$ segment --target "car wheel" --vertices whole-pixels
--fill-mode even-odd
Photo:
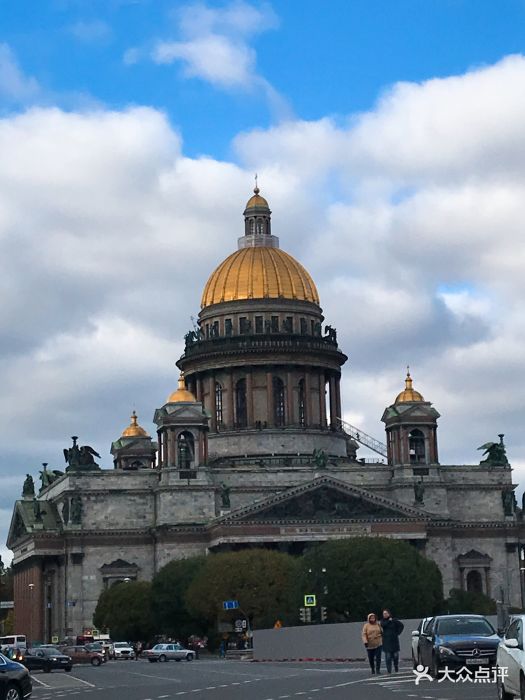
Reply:
[[[51,666],[49,664],[45,664],[43,668],[44,673],[50,673],[51,671]]]
[[[15,684],[11,684],[7,686],[6,697],[5,695],[6,700],[23,700],[23,695],[20,689]]]
[[[167,658],[166,655],[162,654],[159,657],[159,662],[167,662]]]
[[[97,657],[93,657],[91,660],[91,665],[96,666],[100,666],[101,662],[101,659]]]
[[[498,674],[499,669],[496,670],[498,696],[499,700],[513,700],[514,696],[505,690],[503,681],[499,673]]]
[[[194,657],[194,655],[192,654],[187,654],[186,656],[186,660],[189,661],[193,661]]]

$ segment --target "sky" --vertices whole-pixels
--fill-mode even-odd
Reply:
[[[523,0],[329,0],[289,0],[264,3],[131,0],[3,0],[0,11],[0,554],[9,562],[5,543],[14,500],[19,497],[26,472],[37,478],[41,462],[63,469],[62,451],[74,434],[101,453],[101,467],[113,467],[109,449],[137,410],[140,423],[154,435],[153,414],[176,386],[183,336],[198,313],[202,288],[216,265],[236,248],[237,237],[243,234],[242,213],[257,171],[260,189],[273,210],[272,226],[283,248],[301,261],[316,280],[327,322],[337,328],[341,348],[349,355],[342,382],[344,418],[364,431],[384,440],[381,414],[402,388],[407,363],[416,387],[439,411],[440,462],[473,465],[481,459],[477,447],[503,433],[519,494],[525,482],[525,342],[523,222],[525,218],[525,7]]]

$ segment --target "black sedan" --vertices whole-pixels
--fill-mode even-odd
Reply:
[[[61,669],[67,672],[72,670],[73,663],[71,657],[64,654],[57,649],[44,647],[44,648],[27,649],[22,662],[25,667],[30,670],[42,670],[47,673],[54,669]]]
[[[487,619],[480,615],[466,614],[437,616],[428,621],[419,636],[418,647],[418,662],[429,668],[434,677],[438,676],[445,667],[456,670],[463,667],[477,669],[483,666],[490,667],[495,664],[497,648],[500,640],[496,632]]]
[[[17,662],[12,661],[0,653],[0,700],[22,700],[25,698],[29,698],[32,692],[32,682],[28,671],[24,666]]]

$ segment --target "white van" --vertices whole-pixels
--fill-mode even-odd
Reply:
[[[8,647],[12,648],[23,649],[25,650],[27,647],[26,635],[18,635],[14,634],[16,635],[11,635],[0,637],[0,648]]]

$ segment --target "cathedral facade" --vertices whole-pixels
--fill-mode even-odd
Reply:
[[[248,547],[267,547],[298,554],[315,542],[358,536],[385,537],[404,539],[438,564],[443,576],[445,595],[452,588],[480,591],[518,607],[523,602],[520,563],[522,530],[521,511],[515,507],[515,486],[502,442],[486,444],[488,458],[478,465],[441,465],[438,458],[437,411],[415,388],[409,372],[403,389],[382,414],[387,438],[384,445],[342,422],[340,377],[347,358],[338,345],[336,331],[324,319],[315,283],[301,264],[279,247],[279,239],[272,233],[270,207],[257,188],[244,210],[244,230],[237,249],[214,270],[204,288],[197,329],[186,334],[178,387],[155,412],[156,441],[139,424],[137,415],[112,445],[113,469],[100,469],[95,451],[78,445],[76,436],[66,453],[66,472],[43,470],[38,494],[31,477],[26,479],[21,500],[16,501],[7,543],[13,552],[16,628],[36,641],[74,635],[90,630],[99,594],[117,581],[148,580],[171,559]],[[360,442],[374,449],[383,459],[367,462],[356,455]]]

